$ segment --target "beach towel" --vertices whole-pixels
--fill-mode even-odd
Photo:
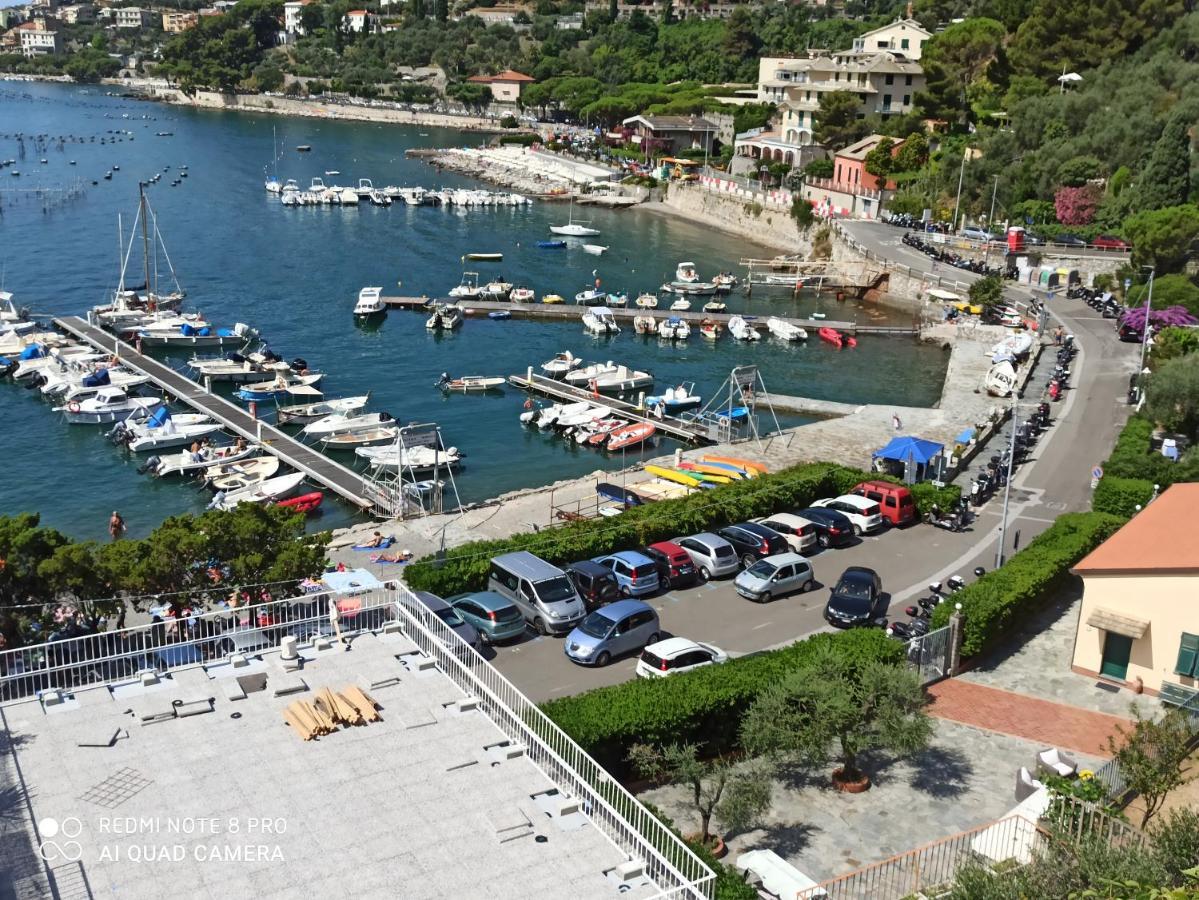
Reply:
[[[352,550],[360,552],[365,551],[375,551],[388,548],[393,545],[395,538],[387,535],[379,545],[363,544],[353,546]]]

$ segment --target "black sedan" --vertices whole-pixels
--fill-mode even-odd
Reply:
[[[1061,246],[1073,248],[1084,248],[1088,245],[1086,240],[1079,236],[1069,233],[1061,233],[1051,238],[1050,243],[1055,246]]]
[[[852,523],[844,514],[833,510],[817,507],[810,507],[798,511],[797,515],[813,524],[817,533],[817,542],[822,549],[844,546],[854,540],[854,531]]]
[[[716,534],[731,544],[742,562],[744,568],[748,568],[761,559],[774,554],[789,551],[789,546],[784,537],[772,529],[757,523],[737,523],[717,530]]]
[[[848,567],[832,589],[824,611],[824,616],[831,626],[844,628],[876,624],[884,620],[888,604],[887,596],[883,593],[880,576],[872,569],[861,567]]]

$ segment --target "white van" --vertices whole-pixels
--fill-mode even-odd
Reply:
[[[489,575],[488,589],[512,600],[521,611],[524,617],[540,635],[569,633],[585,616],[586,608],[569,577],[560,569],[526,551],[516,551],[492,559]]]

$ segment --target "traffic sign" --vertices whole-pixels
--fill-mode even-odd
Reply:
[[[1099,480],[1103,477],[1104,471],[1102,467],[1097,465],[1092,469],[1092,475],[1095,480]]]
[[[1124,288],[1126,293],[1130,289],[1132,282],[1130,278],[1124,278]]]

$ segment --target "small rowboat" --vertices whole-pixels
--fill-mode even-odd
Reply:
[[[562,240],[544,240],[536,242],[538,247],[544,249],[562,249],[566,247],[566,242]]]
[[[609,452],[613,452],[637,445],[651,438],[656,432],[655,426],[648,423],[635,423],[611,432],[605,446]]]
[[[393,427],[383,427],[367,430],[341,433],[330,435],[321,441],[328,450],[349,449],[392,442],[397,438],[400,429]]]
[[[279,458],[272,456],[262,456],[231,463],[212,466],[205,470],[204,477],[211,488],[222,491],[236,490],[258,484],[272,477],[277,473],[280,463]]]
[[[498,310],[496,311],[492,311],[488,313],[488,318],[494,320],[507,320],[511,318],[511,312],[506,310]]]
[[[464,376],[459,378],[442,381],[439,385],[443,391],[452,392],[482,392],[501,389],[505,383],[504,377]]]
[[[845,336],[835,329],[827,326],[823,326],[818,329],[818,334],[821,339],[836,346],[839,350],[844,344],[848,343]],[[855,340],[850,346],[857,346]]]
[[[705,319],[701,322],[700,331],[702,337],[708,340],[714,341],[718,340],[723,330],[723,326],[719,321],[710,319]]]
[[[548,294],[543,296],[542,301],[543,304],[560,304],[564,303],[564,299],[561,295],[553,294]]]

